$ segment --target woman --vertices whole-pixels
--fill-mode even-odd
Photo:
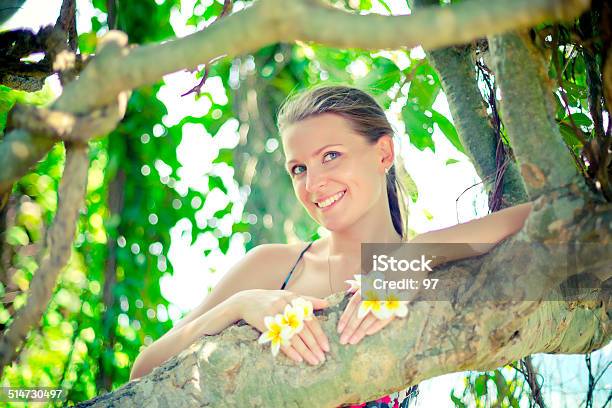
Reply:
[[[329,236],[307,244],[263,244],[249,251],[244,258],[231,268],[204,301],[167,333],[140,353],[132,370],[131,379],[146,374],[202,336],[218,333],[238,320],[243,319],[261,332],[265,331],[264,317],[281,313],[294,298],[301,297],[311,301],[315,310],[329,306],[324,297],[348,289],[344,282],[360,272],[360,248],[362,242],[398,243],[407,241],[404,212],[399,198],[394,161],[393,131],[382,109],[371,96],[357,89],[343,86],[323,86],[295,95],[286,102],[279,113],[278,123],[286,160],[286,170],[291,178],[296,196],[313,219],[331,232]],[[378,320],[370,313],[360,319],[356,313],[361,299],[358,290],[352,296],[338,323],[338,333],[325,334],[316,319],[306,321],[303,330],[291,338],[291,344],[280,347],[284,354],[298,363],[305,361],[313,365],[325,362],[325,353],[330,350],[328,337],[348,347],[359,342],[365,335],[373,335],[394,319]],[[486,251],[505,238],[521,229],[532,207],[528,203],[500,211],[483,218],[449,228],[420,235],[411,241],[421,243],[490,243]],[[368,406],[398,406],[397,393]],[[447,260],[473,256],[472,252],[450,256]]]

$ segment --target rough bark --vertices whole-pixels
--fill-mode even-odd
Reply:
[[[267,348],[256,343],[259,332],[247,325],[235,325],[214,336],[206,336],[147,376],[128,384],[116,391],[85,403],[80,406],[247,406],[258,407],[281,406],[308,406],[329,407],[369,400],[436,376],[454,371],[492,369],[534,353],[585,353],[605,346],[610,340],[610,301],[612,209],[611,204],[584,205],[585,197],[565,191],[553,193],[539,199],[525,229],[484,256],[452,263],[437,269],[433,274],[443,282],[461,281],[467,284],[454,288],[449,301],[412,303],[408,317],[394,322],[382,331],[353,346],[341,346],[335,329],[338,319],[348,300],[337,293],[329,298],[331,307],[317,313],[331,345],[331,353],[323,365],[315,367],[295,364],[281,354],[275,360]],[[575,297],[567,288],[567,278],[574,273],[591,283]],[[553,242],[579,239],[571,271],[566,264],[568,250]],[[547,240],[525,246],[535,236],[542,236],[542,231],[555,231]]]
[[[0,378],[5,366],[10,363],[16,358],[18,351],[30,330],[33,326],[37,324],[46,308],[59,274],[68,261],[71,251],[79,211],[84,199],[89,161],[87,145],[68,147],[64,172],[58,191],[58,208],[54,221],[45,238],[45,246],[39,254],[38,261],[39,267],[30,284],[28,298],[25,305],[18,309],[10,326],[0,337]]]
[[[484,181],[495,177],[497,171],[496,160],[497,139],[476,80],[475,62],[473,58],[473,46],[452,46],[433,50],[425,50],[430,63],[439,74],[443,90],[448,102],[453,121],[466,154],[471,160],[479,177]],[[503,175],[502,187],[504,207],[518,204],[528,201],[525,185],[514,161],[510,161],[507,166]],[[438,0],[411,0],[412,6],[417,10],[439,4]],[[484,182],[485,189],[490,195],[492,183]]]
[[[564,144],[555,117],[555,108],[551,84],[543,58],[532,42],[527,32],[521,32],[489,37],[492,65],[502,93],[501,106],[505,125],[530,196],[534,198],[546,193],[552,188],[578,183],[582,184],[570,153]]]
[[[446,97],[449,101],[449,106],[454,123],[462,143],[478,174],[482,180],[488,179],[494,176],[497,171],[495,156],[497,145],[495,133],[487,114],[486,107],[477,86],[471,47],[451,47],[443,49],[430,51],[428,55],[432,66],[438,71]],[[515,162],[511,161],[507,166],[503,178],[503,194],[506,207],[526,202],[528,198],[524,183]],[[485,183],[486,187],[493,183]]]
[[[573,18],[589,6],[589,0],[556,1],[552,0],[516,0],[510,5],[504,1],[479,0],[451,5],[442,9],[431,8],[406,16],[355,15],[332,8],[317,0],[286,1],[282,0],[259,0],[250,7],[227,17],[205,30],[177,40],[137,47],[128,51],[113,42],[84,69],[79,78],[66,86],[62,94],[51,108],[73,114],[83,114],[115,102],[122,91],[155,82],[164,75],[182,69],[192,69],[223,54],[232,56],[251,51],[272,43],[297,40],[318,42],[337,47],[358,47],[366,49],[392,49],[421,45],[427,49],[468,42],[481,36],[502,33],[512,29],[530,27],[543,21]],[[6,190],[52,147],[53,142],[42,136],[19,130],[9,133],[0,145],[0,158],[8,170],[0,175],[0,193]],[[111,40],[115,34],[111,31],[108,36]]]

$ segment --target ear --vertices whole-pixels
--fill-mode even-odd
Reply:
[[[381,173],[384,173],[385,169],[389,168],[393,165],[394,161],[394,146],[392,136],[385,134],[378,139],[376,143],[377,150],[379,157],[380,162],[379,164]]]

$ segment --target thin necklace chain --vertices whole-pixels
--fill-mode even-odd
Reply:
[[[330,255],[328,252],[328,270],[329,284],[330,290],[333,295],[334,292],[332,287],[331,278],[331,272],[330,259]]]

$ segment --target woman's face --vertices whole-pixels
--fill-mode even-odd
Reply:
[[[286,170],[292,179],[296,196],[314,220],[329,230],[334,230],[350,225],[356,221],[381,199],[386,197],[384,170],[392,165],[393,159],[392,139],[388,136],[383,136],[374,144],[370,144],[365,137],[352,130],[347,120],[338,115],[328,113],[309,118],[289,126],[283,131],[282,141],[286,159]]]

